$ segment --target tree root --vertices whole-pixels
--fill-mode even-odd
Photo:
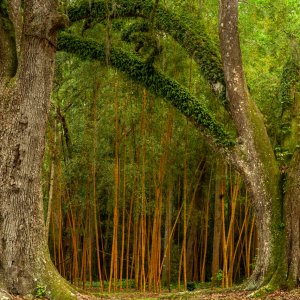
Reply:
[[[273,274],[269,280],[267,279],[262,283],[261,287],[252,293],[248,296],[249,298],[253,297],[256,298],[260,298],[264,297],[268,294],[280,289],[289,287],[288,286],[287,281],[284,270],[281,265],[280,265]]]
[[[37,261],[36,267],[33,270],[35,275],[33,278],[33,284],[27,289],[20,290],[18,296],[10,295],[5,283],[0,280],[0,300],[7,300],[20,299],[20,297],[26,299],[34,299],[38,293],[39,288],[39,295],[43,294],[43,298],[54,300],[91,300],[92,298],[97,299],[92,294],[77,287],[72,285],[61,276],[60,275],[50,259],[50,257],[46,257],[45,259]]]

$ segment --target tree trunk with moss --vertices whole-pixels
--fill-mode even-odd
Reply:
[[[282,169],[276,159],[261,115],[248,90],[243,68],[238,29],[238,0],[219,0],[219,29],[221,57],[206,31],[204,24],[197,32],[185,24],[172,10],[168,10],[160,3],[157,8],[155,22],[157,29],[171,35],[195,61],[211,89],[231,116],[236,130],[236,137],[232,138],[223,125],[219,123],[203,102],[199,101],[182,85],[166,76],[152,65],[111,46],[109,60],[111,67],[126,73],[132,81],[141,84],[149,91],[168,100],[190,120],[212,148],[219,152],[235,170],[240,173],[248,189],[254,207],[259,238],[259,251],[255,270],[245,285],[245,289],[258,289],[256,296],[284,286],[293,287],[299,282],[299,196],[300,157],[299,150],[293,143],[298,140],[289,138],[286,143],[293,154],[289,166]],[[51,263],[45,239],[42,206],[40,197],[41,179],[41,169],[45,144],[45,132],[53,75],[53,64],[58,27],[66,22],[58,14],[58,1],[26,0],[22,18],[21,13],[21,0],[1,1],[0,8],[0,203],[0,298],[8,297],[6,291],[21,295],[32,294],[37,284],[46,286],[52,294],[66,291],[66,295],[58,294],[57,298],[66,299],[74,297],[68,284],[60,277]],[[106,45],[61,32],[58,49],[76,54],[83,59],[98,59],[106,62]],[[117,0],[118,12],[113,18],[140,17],[149,19],[153,7],[151,1],[143,0],[129,1]],[[91,2],[83,1],[68,10],[72,22],[93,17],[99,21],[106,16],[103,0]],[[134,33],[138,26],[133,25],[129,30]],[[297,134],[295,126],[291,123],[293,134]],[[7,3],[10,7],[7,13]]]
[[[75,299],[77,293],[58,273],[51,261],[47,245],[41,195],[41,169],[44,157],[45,143],[45,134],[50,104],[50,98],[52,87],[58,28],[67,25],[68,19],[65,15],[59,13],[59,0],[53,0],[42,1],[36,0],[26,0],[23,8],[20,0],[2,0],[0,8],[0,155],[0,299],[11,299],[10,294],[32,297],[36,292],[37,284],[44,287],[46,297],[59,299]]]
[[[239,138],[235,151],[236,158],[233,162],[229,157],[229,161],[242,176],[250,193],[252,202],[254,207],[259,237],[259,252],[255,270],[245,285],[245,289],[254,290],[261,287],[254,295],[261,296],[270,291],[290,285],[294,285],[298,282],[299,258],[299,183],[298,150],[295,151],[287,174],[279,169],[262,117],[248,90],[245,77],[240,47],[238,28],[238,1],[220,0],[219,13],[219,31],[221,47],[221,52],[229,105]],[[287,213],[292,214],[288,219]]]

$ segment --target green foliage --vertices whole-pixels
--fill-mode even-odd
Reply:
[[[159,4],[156,11],[155,18],[155,24],[157,29],[171,35],[175,41],[177,41],[197,63],[203,75],[216,95],[218,96],[222,104],[228,109],[228,104],[226,98],[225,82],[220,55],[216,47],[212,42],[207,32],[204,22],[200,22],[200,27],[196,32],[189,26],[175,13],[171,10],[166,9],[164,5]],[[140,17],[149,18],[153,9],[153,1],[145,0],[130,1],[120,0],[110,5],[109,9],[113,12],[114,18]],[[84,1],[79,4],[71,6],[68,10],[68,16],[72,22],[88,18],[93,18],[100,21],[105,19],[105,7],[104,0],[93,1],[90,10],[88,1]]]
[[[9,2],[8,4],[7,0],[0,0],[0,14],[4,19],[8,19],[9,17],[8,11],[9,9]],[[5,24],[4,26],[6,26]]]
[[[299,68],[298,64],[296,60],[292,58],[291,58],[289,59],[288,59],[283,69],[282,76],[280,84],[280,98],[282,106],[282,114],[293,102],[291,90],[294,86],[297,81],[299,81]]]
[[[139,23],[135,23],[129,26],[123,31],[121,36],[123,41],[130,43],[135,43],[135,52],[140,53],[141,51],[150,53],[146,59],[149,64],[153,64],[158,55],[162,52],[162,48],[160,44],[158,39],[156,39],[154,35],[150,32],[150,28],[151,24],[147,21]]]
[[[188,282],[187,285],[187,289],[188,291],[192,291],[196,289],[196,282]]]
[[[254,269],[256,267],[256,263],[258,256],[258,254],[256,254],[254,258],[254,259],[253,263],[250,263],[249,266]],[[258,252],[258,247],[257,250]]]
[[[223,270],[219,269],[217,273],[216,271],[215,278],[215,279],[217,282],[221,282],[223,278]],[[211,277],[211,282],[213,279],[213,277]]]
[[[95,287],[100,288],[101,286],[101,285],[100,281],[93,281],[92,283],[92,287]],[[103,282],[104,289],[108,289],[109,285],[109,281],[108,283],[105,279]],[[134,288],[135,288],[135,281],[133,278],[131,281],[131,287]],[[126,287],[126,279],[123,279],[122,282],[122,286],[125,287]],[[119,290],[120,286],[120,279],[118,279],[117,282],[117,287]],[[86,287],[90,287],[90,282],[88,281],[86,281]],[[114,281],[113,283],[112,281],[112,287],[113,285]]]
[[[46,290],[44,286],[37,285],[36,292],[36,297],[39,298],[43,298],[45,294]]]

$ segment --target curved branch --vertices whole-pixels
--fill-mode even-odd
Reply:
[[[16,45],[18,56],[19,58],[20,53],[22,30],[22,17],[21,4],[21,0],[8,0],[8,1],[10,5],[10,11],[9,9],[10,18],[14,26],[14,31],[15,35]]]
[[[213,93],[217,96],[224,107],[230,112],[226,98],[226,91],[225,82],[221,59],[219,51],[211,40],[206,30],[204,23],[198,31],[196,32],[184,22],[172,10],[166,10],[162,4],[159,4],[156,11],[156,26],[161,30],[168,34],[182,46],[198,65],[202,74],[207,81]],[[115,9],[112,14],[112,18],[122,18],[139,17],[143,16],[149,19],[153,10],[153,3],[149,0],[139,0],[133,1],[121,0],[117,0],[115,4]],[[104,20],[106,15],[105,12],[105,0],[98,0],[91,3],[91,10],[88,1],[84,1],[78,5],[70,7],[68,11],[68,15],[72,23],[87,18],[94,18],[98,20]],[[112,5],[109,10],[112,11]]]
[[[230,135],[225,129],[223,125],[217,121],[204,104],[197,99],[183,86],[174,80],[169,78],[154,67],[144,62],[136,57],[118,49],[112,47],[110,55],[110,65],[115,68],[126,73],[130,79],[137,83],[142,85],[155,94],[168,100],[193,123],[211,145],[223,152],[229,150],[225,148],[231,147],[235,144]],[[58,45],[58,49],[64,51],[75,54],[82,59],[91,59],[98,60],[105,63],[106,57],[106,48],[104,43],[100,43],[92,40],[87,40],[74,36],[62,32],[59,36]]]

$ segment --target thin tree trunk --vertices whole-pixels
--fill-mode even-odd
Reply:
[[[199,215],[199,210],[198,210],[194,208],[192,217],[191,218],[192,225],[189,236],[187,244],[186,255],[186,270],[187,270],[186,274],[186,278],[187,282],[188,282],[192,281],[193,265],[193,259],[194,245],[196,241],[199,226],[200,222]],[[198,196],[196,196],[197,201],[199,201]]]
[[[54,176],[54,161],[52,160],[51,164],[50,179],[50,183],[49,198],[47,214],[46,225],[46,238],[48,242],[49,232],[50,222],[50,218],[52,214],[52,204],[53,194]]]
[[[167,201],[166,210],[165,226],[164,245],[164,253],[166,250],[168,246],[168,250],[164,258],[164,261],[162,275],[162,285],[165,286],[170,286],[169,277],[169,270],[170,272],[169,262],[171,250],[171,247],[172,241],[169,242],[171,232],[172,224],[172,219],[173,197],[173,186],[172,177],[172,173],[171,171],[169,175],[170,177],[168,181]]]
[[[123,210],[122,229],[122,246],[120,262],[120,291],[122,291],[123,275],[123,262],[124,252],[125,234],[125,214],[126,206],[125,208],[126,200],[126,135],[125,133],[124,148],[124,168],[123,187]]]
[[[186,130],[185,150],[184,165],[184,210],[183,214],[184,224],[184,229],[183,248],[183,263],[184,283],[184,290],[187,290],[187,275],[186,255],[186,243],[187,223],[186,218],[187,192],[187,188],[186,173],[186,169],[187,151],[187,147],[188,131],[188,127],[189,123],[187,121]]]
[[[210,179],[209,185],[208,196],[206,201],[205,216],[205,227],[204,246],[204,250],[203,261],[201,271],[201,282],[205,282],[205,266],[206,258],[207,246],[208,240],[207,242],[208,234],[208,230],[209,212],[209,206],[210,194],[211,184],[213,172],[213,167],[212,167]]]
[[[216,258],[218,254],[219,248],[219,239],[221,231],[222,217],[222,197],[221,186],[222,166],[220,160],[220,156],[218,160],[218,162],[217,160],[215,183],[215,203],[214,208],[215,206],[214,215],[214,225],[213,246],[213,252],[212,269],[212,273],[215,272],[213,271],[218,272],[220,268],[219,266],[219,262]],[[216,267],[215,265],[216,262]]]

